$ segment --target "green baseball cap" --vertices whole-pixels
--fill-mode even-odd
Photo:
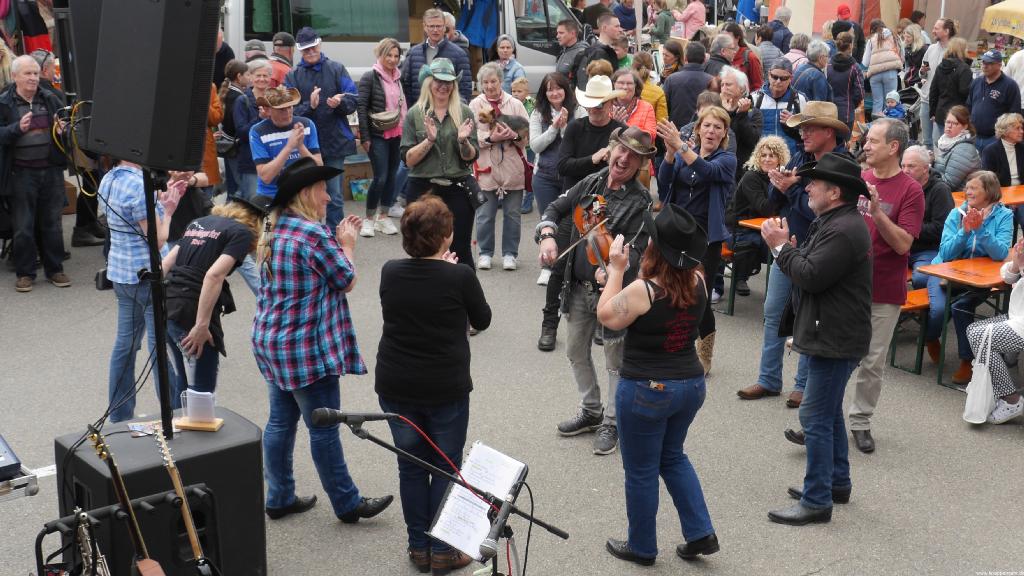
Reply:
[[[462,72],[456,73],[455,68],[451,60],[447,58],[434,58],[429,65],[424,65],[419,72],[419,82],[422,83],[427,76],[432,77],[440,81],[451,82],[460,80],[462,76]]]

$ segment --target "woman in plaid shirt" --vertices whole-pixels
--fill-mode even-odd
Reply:
[[[349,475],[336,425],[314,426],[310,418],[315,408],[341,409],[339,377],[345,374],[363,374],[367,372],[357,344],[345,294],[354,287],[356,278],[352,260],[361,219],[351,215],[340,222],[334,234],[322,223],[330,199],[324,182],[342,171],[318,165],[313,158],[299,158],[281,172],[267,227],[259,242],[258,253],[262,277],[253,326],[253,351],[260,369],[268,384],[270,413],[263,440],[266,485],[266,513],[272,520],[311,509],[317,497],[297,497],[291,461],[298,421],[301,416],[309,430],[311,450],[321,484],[329,496],[335,514],[346,524],[379,514],[392,502],[393,496],[363,498]]]

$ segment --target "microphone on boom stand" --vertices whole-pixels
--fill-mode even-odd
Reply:
[[[497,541],[506,524],[512,508],[511,495],[507,496],[498,512],[487,536],[479,545],[479,552],[482,558],[485,560],[495,557],[498,551],[498,545]]]
[[[316,408],[312,414],[312,423],[316,426],[323,426],[335,424],[358,425],[364,422],[384,420],[398,418],[398,415],[393,413],[354,413],[341,411],[328,408]]]

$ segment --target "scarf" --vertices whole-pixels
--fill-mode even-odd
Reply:
[[[970,133],[965,130],[955,137],[949,137],[943,133],[940,137],[937,145],[940,151],[944,154],[948,152],[954,145],[971,137]]]

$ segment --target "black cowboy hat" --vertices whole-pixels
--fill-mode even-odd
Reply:
[[[700,264],[707,250],[707,235],[705,231],[685,209],[673,204],[667,204],[655,217],[649,212],[644,212],[644,226],[648,231],[651,241],[669,265],[677,269],[690,269]]]
[[[262,216],[266,216],[270,211],[274,198],[269,196],[258,194],[249,197],[237,196],[231,200],[244,206]]]
[[[268,207],[287,206],[293,198],[305,188],[320,181],[326,181],[342,173],[339,169],[327,166],[318,165],[312,157],[303,157],[285,167],[281,172],[277,181],[277,193]]]
[[[796,175],[826,181],[837,185],[842,191],[842,198],[848,201],[855,200],[859,195],[870,196],[866,184],[862,177],[862,171],[859,165],[851,159],[835,153],[828,153],[818,161],[814,161],[804,164],[797,169]]]

